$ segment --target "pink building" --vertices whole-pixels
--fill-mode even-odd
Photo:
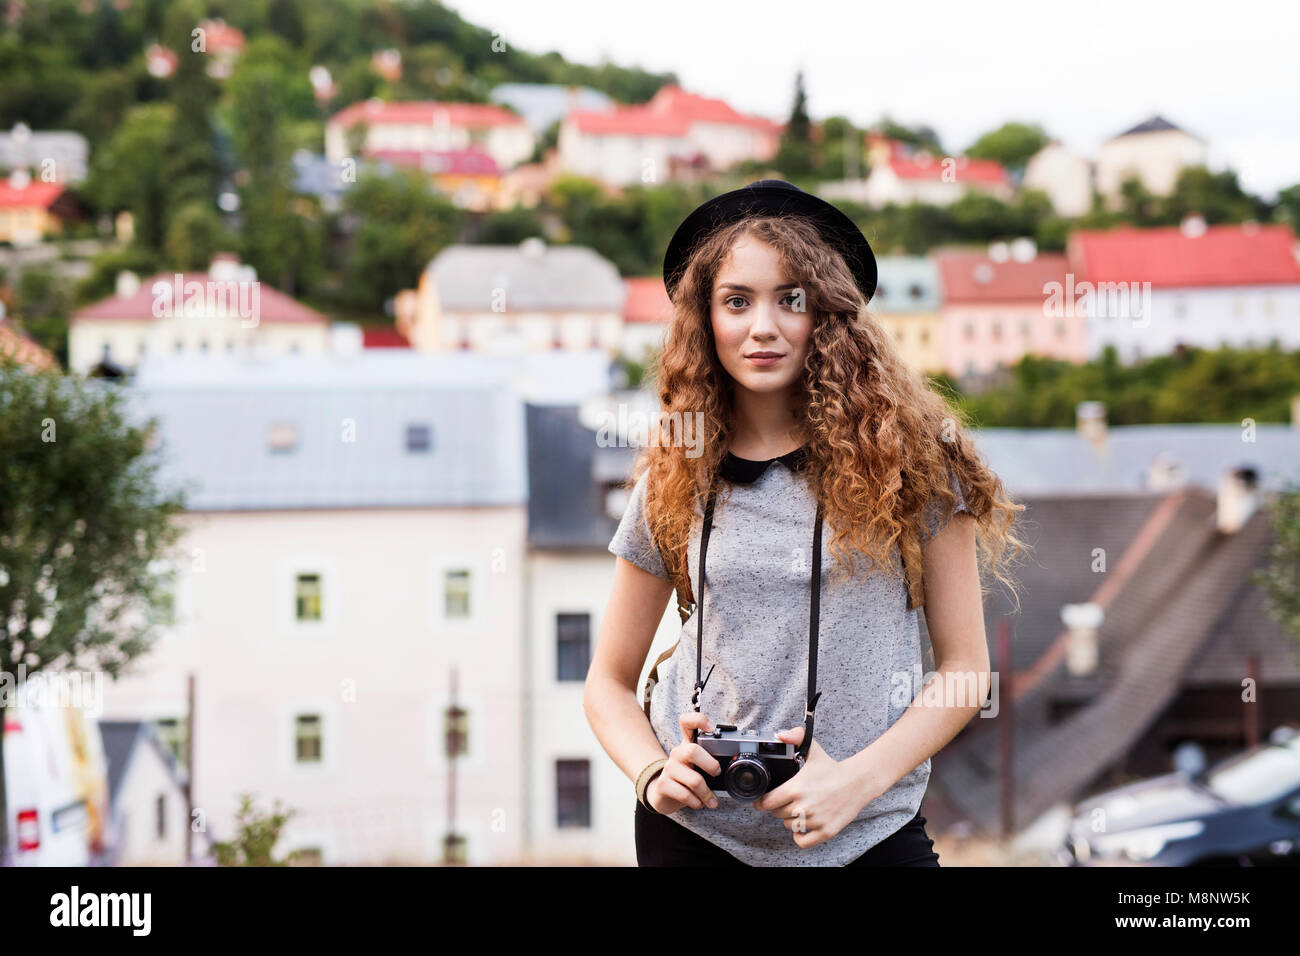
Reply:
[[[1086,317],[1069,314],[1056,315],[1050,305],[1050,283],[1066,283],[1067,258],[1060,254],[1038,254],[1029,239],[1010,244],[994,243],[985,251],[947,249],[934,252],[942,294],[940,317],[943,368],[955,376],[977,375],[994,371],[999,366],[1011,366],[1026,354],[1083,362],[1087,357]]]

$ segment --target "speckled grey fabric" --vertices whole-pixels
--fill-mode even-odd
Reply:
[[[810,557],[816,506],[805,478],[784,459],[772,459],[752,483],[733,483],[730,500],[719,494],[707,554],[703,674],[716,663],[701,698],[701,709],[711,720],[768,733],[803,725],[807,684]],[[865,574],[866,556],[859,556],[857,577],[829,587],[838,565],[828,547],[833,536],[829,523],[823,529],[821,602],[815,738],[832,758],[843,761],[866,747],[899,719],[921,686],[922,658],[916,610],[909,611],[903,580],[880,571]],[[837,836],[812,848],[799,848],[781,820],[719,790],[717,809],[682,808],[670,817],[750,865],[842,866],[901,828],[917,813],[931,773],[928,759],[867,806]],[[696,674],[696,613],[684,623],[675,653],[659,665],[659,680],[651,699],[651,725],[665,752],[682,741],[678,715],[689,711]],[[669,578],[644,513],[647,473],[636,484],[609,550],[661,578]],[[698,596],[699,522],[687,551],[692,590]],[[937,506],[930,511],[928,527],[937,534]],[[960,510],[967,510],[954,475]],[[897,548],[892,559],[902,565]]]

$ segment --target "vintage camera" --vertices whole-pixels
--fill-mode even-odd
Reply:
[[[714,776],[700,770],[712,790],[725,790],[736,799],[752,802],[792,778],[804,763],[795,746],[772,736],[760,736],[755,730],[738,730],[735,725],[718,723],[714,732],[698,732],[696,742],[720,763],[720,773]]]

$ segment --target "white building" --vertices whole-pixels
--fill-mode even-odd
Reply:
[[[330,162],[338,164],[349,158],[358,159],[365,155],[412,151],[421,152],[445,152],[478,148],[489,154],[501,170],[508,170],[532,157],[537,137],[522,117],[499,105],[429,101],[391,102],[372,99],[351,105],[330,118],[325,129],[325,153]]]
[[[612,585],[615,561],[607,549],[626,505],[627,495],[621,484],[629,477],[636,449],[620,442],[620,408],[624,427],[655,412],[649,395],[631,391],[573,407],[528,407],[529,477],[528,669],[530,673],[526,751],[529,755],[529,842],[536,862],[582,862],[635,865],[634,786],[595,738],[582,707],[584,683]],[[653,660],[679,637],[682,625],[673,600],[669,600],[638,682],[638,693]]]
[[[252,792],[263,811],[276,799],[298,812],[286,825],[278,852],[304,849],[326,863],[439,862],[449,830],[462,836],[464,860],[474,865],[516,861],[524,850],[526,794],[522,729],[526,475],[522,407],[507,374],[487,375],[479,362],[460,375],[446,362],[409,353],[369,352],[349,357],[145,362],[128,394],[141,416],[158,416],[168,484],[192,482],[179,557],[178,622],[123,678],[106,686],[105,715],[134,720],[184,717],[188,674],[196,677],[195,799],[213,839],[230,839],[240,793]],[[447,732],[452,721],[465,736],[463,754],[449,758]]]
[[[1300,267],[1295,236],[1288,226],[1255,224],[1207,226],[1200,217],[1188,217],[1180,227],[1141,229],[1128,227],[1107,231],[1077,231],[1070,236],[1067,252],[1075,289],[1073,300],[1086,314],[1089,358],[1096,358],[1107,345],[1113,345],[1124,363],[1170,353],[1180,346],[1263,348],[1275,341],[1285,351],[1300,349]]]
[[[592,249],[576,246],[549,246],[540,237],[532,237],[515,246],[455,245],[440,252],[422,272],[410,311],[399,310],[396,324],[417,351],[466,350],[491,354],[514,354],[543,351],[601,351],[612,357],[620,350],[625,289],[615,266]]]
[[[223,254],[216,257],[207,272],[161,273],[142,280],[132,272],[119,273],[115,294],[76,311],[71,318],[69,332],[69,366],[73,372],[86,373],[103,361],[128,370],[147,358],[170,355],[319,354],[330,349],[330,318],[301,304],[258,279],[251,266],[241,265],[233,255]]]
[[[1034,154],[1027,162],[1021,184],[1022,188],[1040,190],[1048,196],[1056,212],[1063,217],[1073,218],[1084,215],[1091,210],[1093,187],[1092,164],[1084,157],[1072,151],[1057,141],[1053,141]]]
[[[1012,198],[1014,190],[1005,168],[994,160],[936,156],[927,151],[909,149],[903,143],[869,132],[867,153],[870,170],[865,178],[825,182],[818,191],[818,195],[828,200],[848,200],[879,208],[889,204],[906,205],[915,202],[928,205],[950,205],[970,191],[985,193],[1006,201]]]
[[[1112,208],[1119,204],[1123,181],[1136,176],[1150,193],[1159,196],[1172,195],[1179,174],[1184,167],[1207,164],[1208,146],[1205,140],[1191,134],[1159,116],[1155,116],[1104,142],[1097,154],[1095,168],[1096,186]]]
[[[663,183],[676,177],[675,168],[719,171],[745,160],[769,161],[777,151],[783,126],[765,118],[739,113],[724,101],[690,93],[674,85],[666,85],[645,105],[620,106],[608,111],[574,110],[566,114],[557,142],[560,165],[565,171],[615,185]]]

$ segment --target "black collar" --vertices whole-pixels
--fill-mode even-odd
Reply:
[[[750,484],[756,480],[775,462],[781,462],[792,470],[799,470],[807,463],[806,446],[801,446],[779,457],[759,461],[741,458],[734,455],[729,451],[725,455],[718,473],[729,482]]]

